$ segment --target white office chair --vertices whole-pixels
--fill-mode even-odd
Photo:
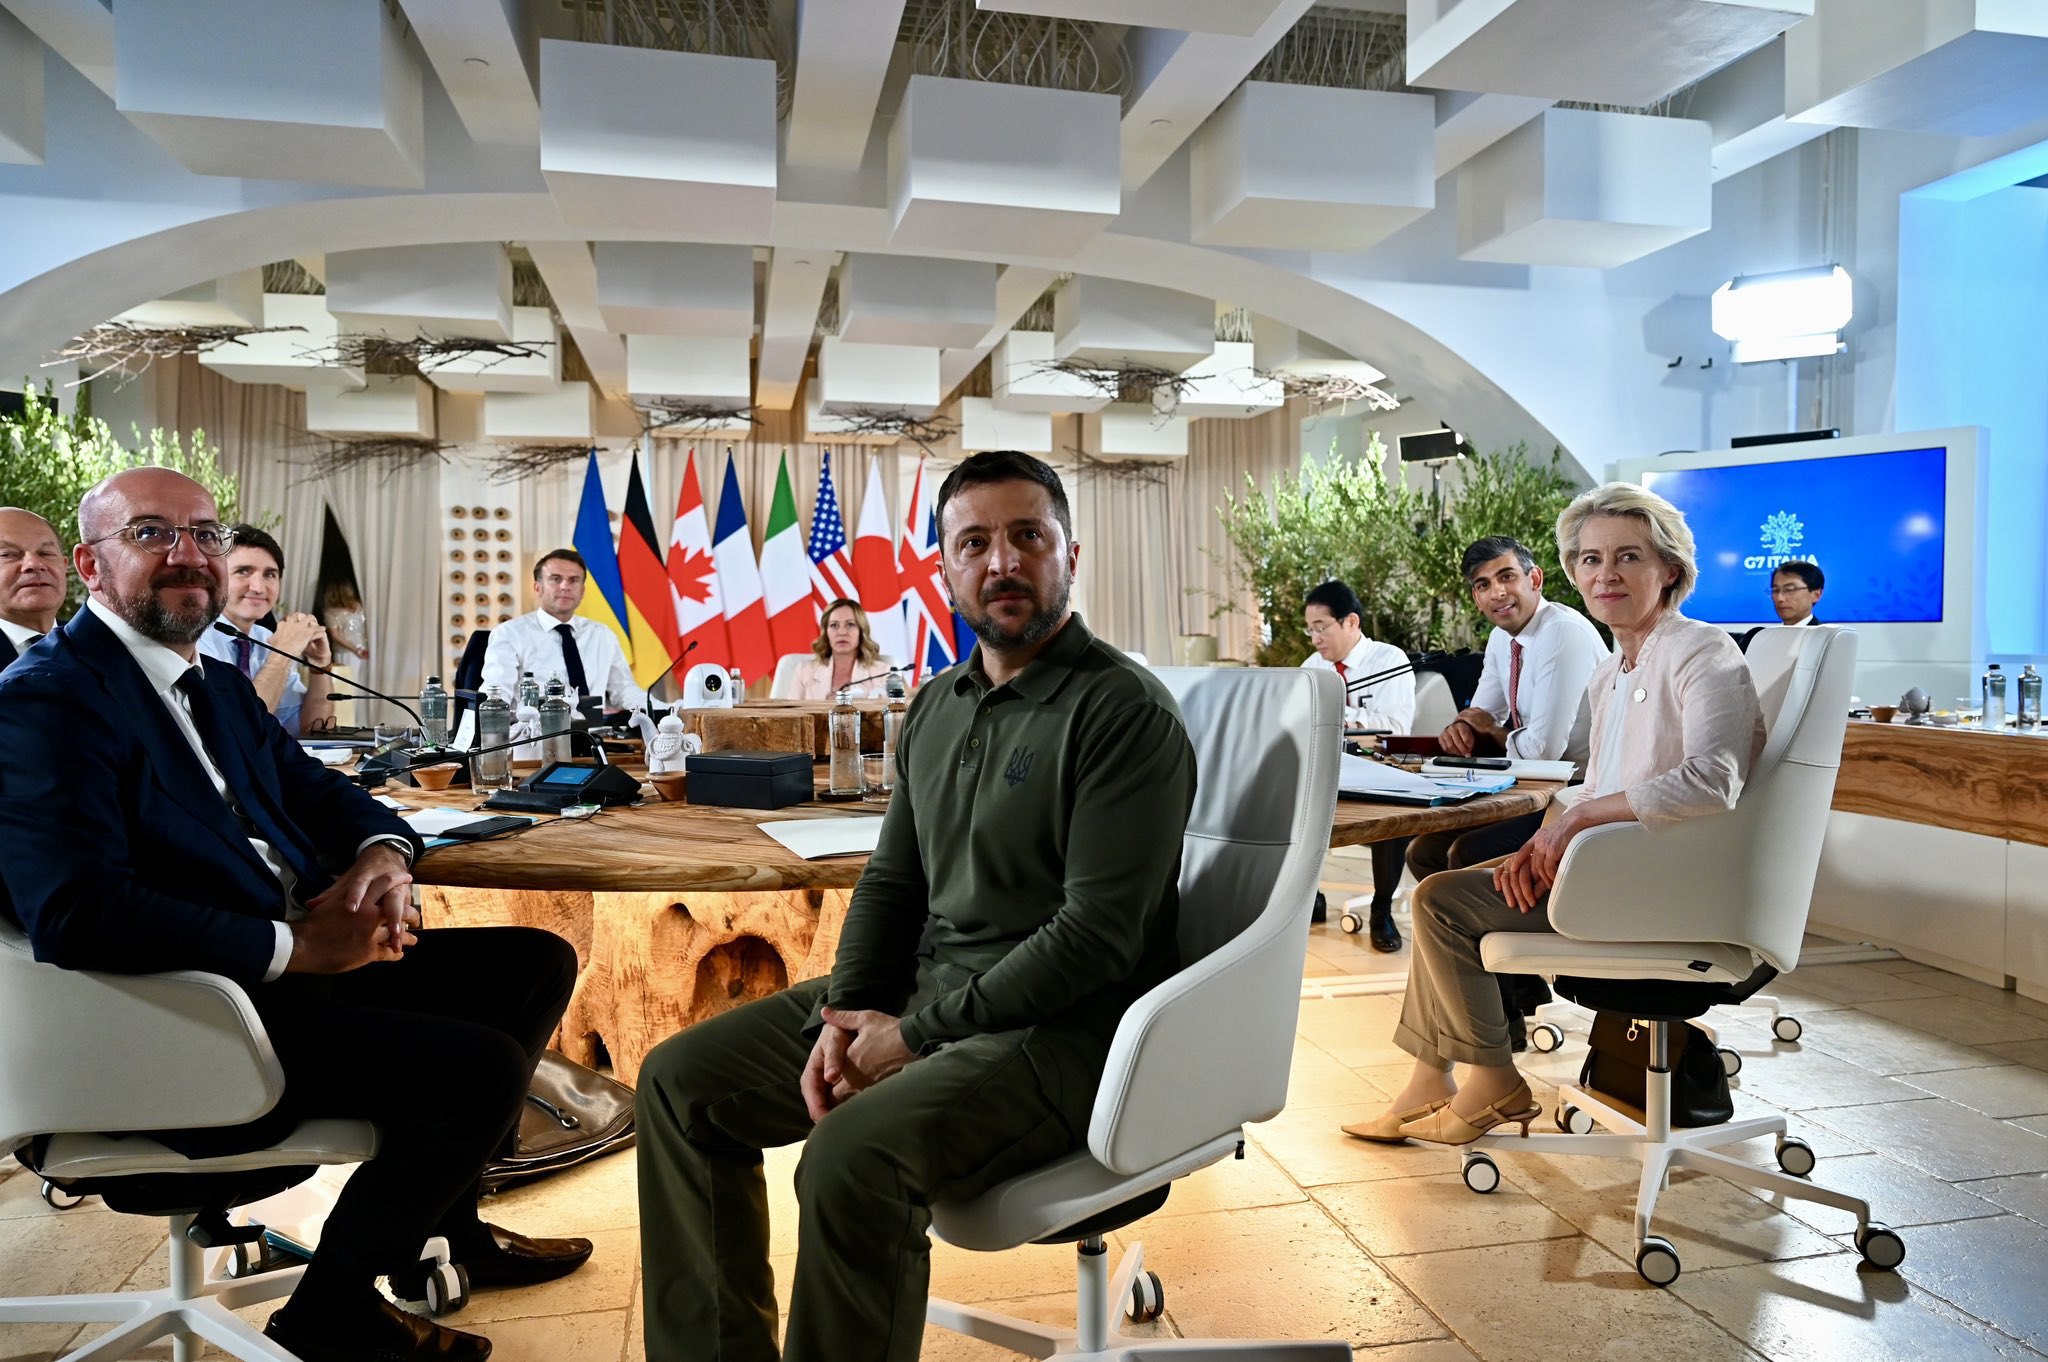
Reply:
[[[1418,670],[1415,674],[1415,713],[1409,729],[1412,734],[1434,736],[1442,732],[1457,717],[1459,710],[1447,680],[1440,672]]]
[[[1323,670],[1163,668],[1154,673],[1175,693],[1197,755],[1198,791],[1184,841],[1178,932],[1184,968],[1133,1004],[1118,1027],[1092,1114],[1087,1148],[994,1187],[972,1201],[934,1205],[934,1230],[946,1242],[992,1252],[1036,1242],[1077,1243],[1078,1287],[1076,1328],[1059,1330],[970,1306],[932,1300],[926,1317],[934,1324],[1040,1358],[1118,1362],[1158,1350],[1203,1357],[1254,1355],[1349,1362],[1349,1343],[1151,1340],[1123,1336],[1117,1318],[1154,1319],[1164,1310],[1163,1286],[1134,1244],[1112,1274],[1103,1236],[1162,1206],[1174,1180],[1243,1150],[1243,1124],[1272,1118],[1285,1103],[1305,956],[1308,912],[1333,816],[1340,735],[1340,692],[1335,673]]]
[[[63,1358],[63,1362],[113,1362],[171,1334],[175,1362],[192,1362],[203,1339],[244,1362],[298,1362],[232,1311],[290,1294],[304,1268],[279,1269],[237,1280],[210,1278],[203,1254],[208,1247],[238,1247],[254,1238],[249,1229],[229,1227],[226,1212],[305,1180],[316,1165],[360,1162],[376,1154],[376,1130],[366,1122],[308,1120],[269,1148],[232,1156],[188,1158],[151,1139],[109,1132],[214,1127],[252,1122],[273,1108],[284,1090],[283,1073],[246,994],[227,978],[195,972],[123,976],[71,971],[36,962],[20,929],[0,922],[0,1033],[12,1038],[0,1051],[0,1150],[15,1151],[41,1136],[51,1137],[34,1162],[44,1177],[99,1195],[115,1210],[170,1218],[168,1289],[0,1299],[0,1322],[114,1323],[115,1328]]]
[[[773,699],[793,699],[796,672],[801,665],[812,658],[812,653],[807,652],[784,654],[778,659],[771,682],[769,697]]]
[[[1815,1156],[1778,1115],[1674,1131],[1670,1121],[1670,1031],[1718,1004],[1739,1002],[1797,962],[1841,752],[1857,646],[1852,631],[1822,626],[1761,634],[1746,655],[1769,730],[1767,744],[1733,811],[1654,830],[1630,822],[1587,829],[1563,856],[1548,906],[1553,933],[1492,933],[1481,940],[1482,957],[1489,971],[1556,975],[1558,991],[1587,1006],[1648,1023],[1650,1059],[1643,1114],[1575,1086],[1561,1087],[1557,1124],[1570,1131],[1586,1116],[1610,1133],[1483,1137],[1464,1150],[1464,1179],[1474,1191],[1492,1192],[1501,1178],[1488,1150],[1638,1158],[1643,1163],[1636,1209],[1637,1269],[1653,1285],[1670,1285],[1682,1268],[1674,1246],[1649,1231],[1658,1196],[1673,1168],[1694,1168],[1752,1188],[1849,1210],[1857,1217],[1856,1245],[1870,1265],[1888,1271],[1902,1262],[1906,1247],[1893,1229],[1871,1219],[1866,1201],[1809,1183]],[[1776,1135],[1777,1172],[1717,1152],[1718,1148],[1766,1134]]]

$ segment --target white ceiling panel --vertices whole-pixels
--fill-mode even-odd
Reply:
[[[504,355],[492,351],[460,356],[422,367],[424,376],[442,391],[473,393],[498,392],[550,392],[561,380],[562,344],[549,308],[513,307],[511,340],[533,351],[531,355]]]
[[[1112,366],[1127,362],[1182,372],[1212,355],[1215,345],[1215,305],[1210,299],[1159,288],[1091,276],[1075,276],[1055,296],[1055,354],[1059,359]]]
[[[539,139],[539,104],[522,37],[513,27],[513,9],[503,0],[399,0],[406,17],[471,139],[483,143],[532,146]]]
[[[1640,107],[1649,105],[1751,51],[1814,13],[1814,0],[1410,0],[1406,73],[1410,85]]]
[[[313,432],[339,436],[381,436],[427,438],[435,434],[434,389],[416,376],[370,375],[362,390],[309,389],[306,400],[306,426]]]
[[[402,247],[332,253],[327,256],[327,305],[344,332],[471,337],[503,341],[512,336],[512,273],[509,257],[501,244],[493,241]]]
[[[148,326],[263,326],[264,304],[262,270],[251,269],[182,289],[119,314],[116,319]]]
[[[0,163],[39,165],[43,162],[45,133],[44,92],[44,42],[4,10],[0,8]]]
[[[1935,133],[1958,137],[1994,136],[2048,116],[2048,4],[2007,0],[1819,0],[1816,21],[1786,36],[1786,112],[1797,122]]]
[[[322,296],[301,294],[265,294],[263,300],[262,326],[273,329],[212,348],[199,355],[199,364],[244,385],[269,383],[300,391],[362,389],[367,379],[361,367],[345,367],[331,363],[331,353],[339,332]]]
[[[626,334],[750,338],[754,330],[754,260],[751,246],[640,242],[598,242],[595,247],[599,308],[609,329]]]
[[[1286,0],[975,0],[980,11],[1026,14],[1080,21],[1239,36],[1252,35]]]
[[[990,263],[857,253],[849,254],[841,271],[839,293],[839,336],[847,341],[942,348],[975,346],[996,322],[998,267]]]

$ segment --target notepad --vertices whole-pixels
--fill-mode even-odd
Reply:
[[[1515,759],[1506,768],[1479,771],[1480,776],[1507,776],[1517,779],[1564,782],[1571,780],[1576,768],[1573,762],[1561,760],[1549,761],[1529,759]],[[1466,768],[1441,766],[1431,759],[1422,765],[1423,774],[1439,780],[1459,780]]]
[[[769,821],[757,825],[759,829],[799,857],[806,860],[838,855],[871,853],[876,849],[883,819],[875,816],[848,817]]]
[[[431,808],[413,811],[400,816],[422,838],[435,837],[451,828],[478,821],[478,813],[467,809]]]
[[[1515,782],[1512,777],[1495,773],[1470,772],[1471,780],[1462,771],[1457,778],[1430,778],[1349,754],[1343,754],[1339,777],[1339,793],[1344,796],[1378,801],[1426,806],[1457,802],[1510,788]]]

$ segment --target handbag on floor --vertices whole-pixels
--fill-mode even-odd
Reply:
[[[482,1174],[482,1188],[486,1195],[634,1146],[635,1138],[635,1095],[633,1090],[550,1049],[542,1054],[508,1150],[489,1161]]]
[[[1725,1069],[1713,1041],[1689,1022],[1671,1029],[1671,1125],[1675,1128],[1701,1127],[1732,1120],[1733,1106]],[[1624,1015],[1597,1011],[1579,1081],[1580,1087],[1640,1110],[1644,1109],[1649,1055],[1649,1027]]]

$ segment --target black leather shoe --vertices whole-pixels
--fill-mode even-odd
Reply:
[[[1381,953],[1399,952],[1404,940],[1389,911],[1372,913],[1369,922],[1369,937],[1372,948]]]
[[[380,1299],[372,1310],[343,1319],[325,1318],[287,1306],[272,1315],[263,1333],[305,1362],[484,1362],[493,1350],[489,1339],[447,1328],[406,1312]]]
[[[1318,892],[1315,897],[1312,909],[1311,920],[1312,925],[1325,924],[1327,919],[1327,901],[1324,893]]]
[[[585,1238],[535,1239],[492,1225],[486,1225],[493,1247],[483,1250],[457,1250],[452,1257],[464,1270],[471,1288],[533,1285],[563,1277],[581,1267],[591,1256],[594,1244]],[[388,1277],[394,1295],[406,1301],[421,1300],[425,1295],[426,1264],[412,1265]]]

